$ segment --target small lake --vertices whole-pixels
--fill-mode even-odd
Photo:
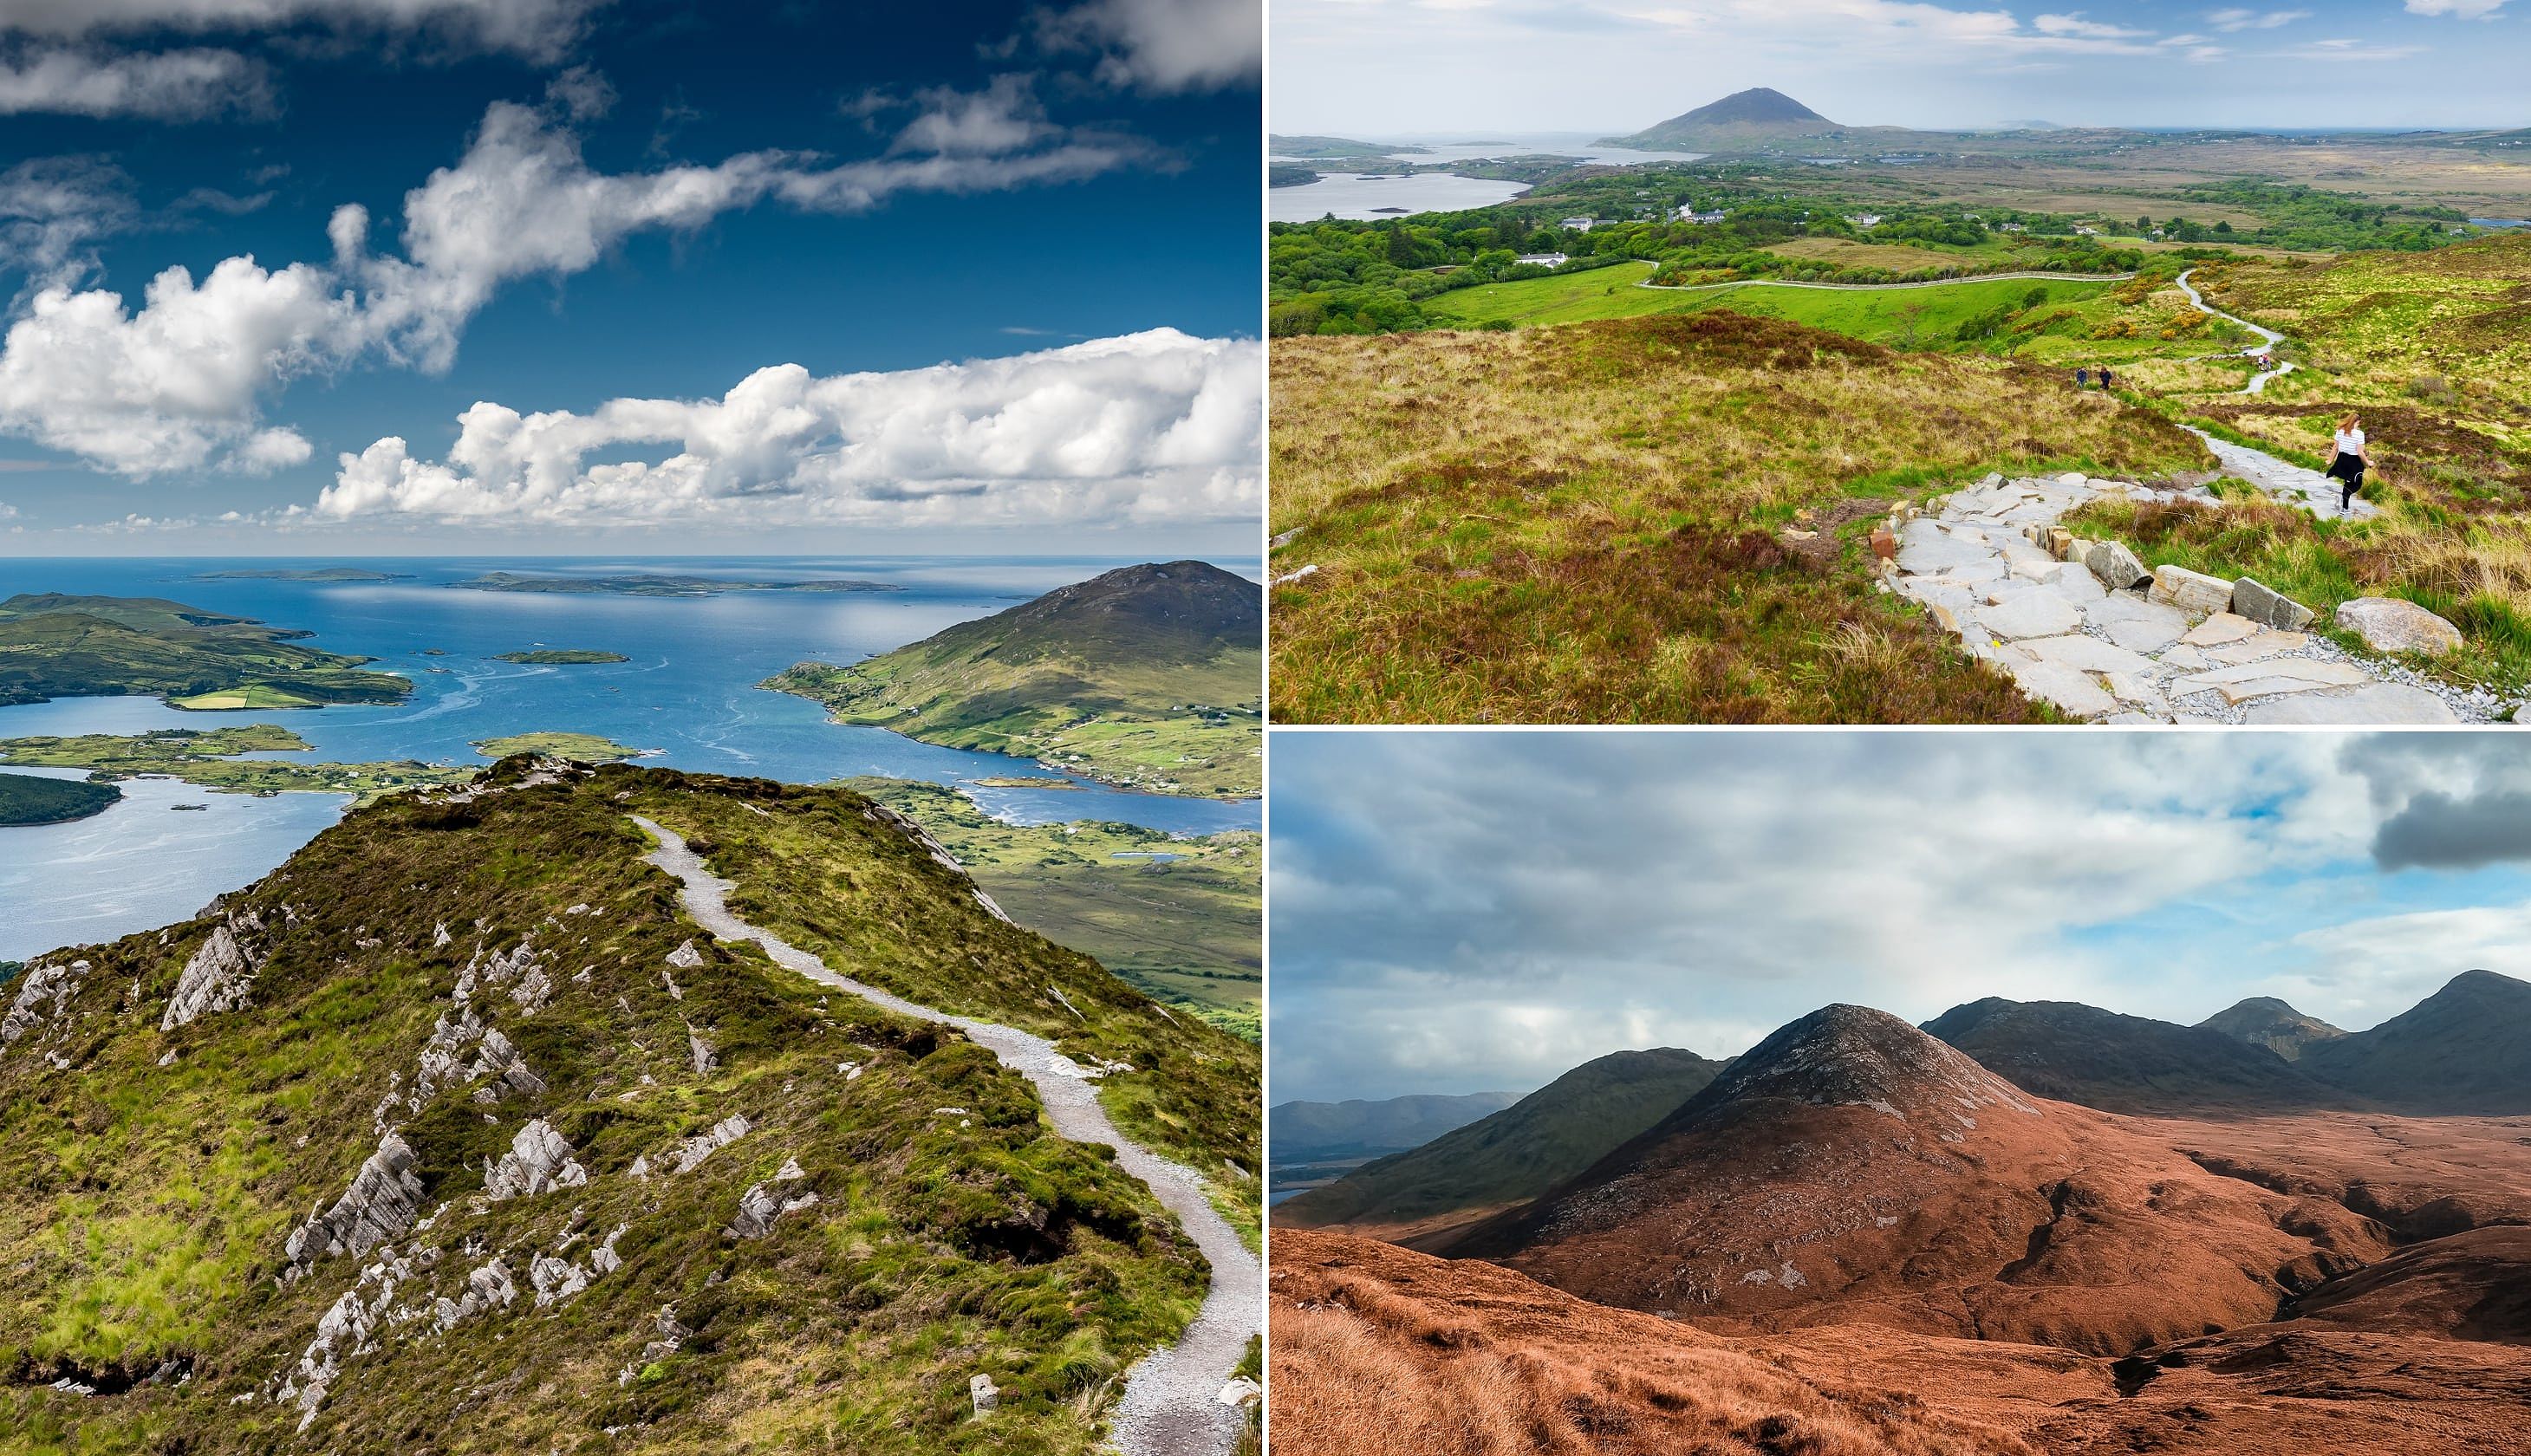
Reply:
[[[1528,191],[1527,184],[1463,177],[1452,173],[1419,173],[1400,176],[1325,171],[1320,181],[1309,185],[1269,189],[1269,220],[1281,222],[1311,222],[1330,213],[1343,220],[1371,220],[1426,212],[1464,210],[1505,202]],[[1598,145],[1591,134],[1560,133],[1486,138],[1362,138],[1370,142],[1422,148],[1397,153],[1397,160],[1422,165],[1530,155],[1559,155],[1612,166],[1698,160],[1703,153],[1642,151]],[[1299,165],[1320,165],[1278,156],[1276,160]]]
[[[278,722],[315,746],[308,760],[483,763],[472,742],[542,729],[594,733],[653,754],[643,764],[812,783],[863,773],[955,785],[989,813],[1022,824],[1108,818],[1187,835],[1260,827],[1260,805],[1122,792],[1048,771],[1030,760],[934,747],[880,729],[832,725],[816,702],[754,686],[800,659],[853,662],[1126,563],[1100,558],[817,558],[604,561],[449,558],[298,562],[0,559],[0,598],[25,590],[161,597],[312,633],[311,646],[369,656],[417,685],[404,703],[290,711],[185,712],[146,698],[71,699],[0,708],[0,738]],[[126,785],[126,802],[74,825],[0,828],[0,961],[188,918],[212,896],[251,883],[340,816],[342,798],[308,793],[255,798],[144,781]],[[685,597],[483,592],[447,584],[497,569],[528,575],[614,575],[638,572],[789,580],[835,578],[875,581],[901,589],[851,593],[754,592]],[[321,585],[255,579],[197,580],[204,572],[295,565],[355,565],[408,577],[384,584]],[[529,666],[495,660],[495,654],[541,646],[620,651],[631,661],[579,666]],[[1044,786],[984,787],[984,778],[1030,780]],[[209,804],[205,812],[171,812],[178,800]],[[1255,561],[1219,563],[1254,578]]]
[[[2515,218],[2480,218],[2475,217],[2467,219],[2470,224],[2478,227],[2503,230],[2531,228],[2531,219]]]

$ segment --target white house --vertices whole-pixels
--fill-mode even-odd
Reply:
[[[1846,220],[1857,228],[1868,229],[1875,227],[1884,219],[1882,214],[1867,212],[1847,215]]]
[[[1558,226],[1567,231],[1588,232],[1594,225],[1595,219],[1588,216],[1575,216],[1561,219]]]
[[[1568,261],[1568,255],[1560,251],[1555,252],[1523,254],[1516,255],[1515,262],[1521,264],[1531,264],[1548,267],[1559,266]]]
[[[1698,211],[1692,201],[1680,206],[1676,214],[1676,220],[1683,223],[1698,224],[1712,224],[1721,222],[1726,215],[1725,210],[1718,208],[1706,211]]]

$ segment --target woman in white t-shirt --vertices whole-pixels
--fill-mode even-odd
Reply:
[[[2341,484],[2341,511],[2347,510],[2361,486],[2369,464],[2365,434],[2356,414],[2350,412],[2337,424],[2327,475]]]

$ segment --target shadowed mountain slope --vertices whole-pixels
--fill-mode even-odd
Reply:
[[[2363,1032],[2307,1046],[2297,1064],[2301,1070],[2397,1110],[2425,1115],[2500,1115],[2531,1112],[2531,982],[2475,969],[2458,976],[2410,1010]]]
[[[1991,997],[1950,1009],[1923,1028],[2031,1093],[2116,1112],[2151,1113],[2352,1106],[2361,1101],[2313,1079],[2272,1051],[2217,1031],[2129,1016],[2072,1002],[2019,1002]]]
[[[1584,1064],[1510,1106],[1413,1149],[1367,1164],[1328,1186],[1301,1194],[1274,1208],[1276,1223],[1300,1227],[1358,1225],[1404,1229],[1515,1204],[1547,1192],[1665,1116],[1711,1082],[1723,1065],[1683,1050],[1659,1048],[1610,1054]]]

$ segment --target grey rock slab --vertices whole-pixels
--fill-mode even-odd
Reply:
[[[2060,562],[2057,572],[2044,583],[2048,590],[2080,606],[2103,600],[2109,593],[2085,567]]]
[[[2173,565],[2155,568],[2148,599],[2175,607],[2193,621],[2228,610],[2233,585],[2228,581]]]
[[[2087,673],[2053,663],[2023,660],[2006,664],[2025,695],[2052,702],[2072,716],[2097,717],[2117,711],[2117,701]]]
[[[2257,698],[2352,686],[2373,681],[2363,669],[2347,663],[2307,659],[2278,659],[2211,669],[2173,682],[2171,692],[2181,696],[2207,690],[2219,692],[2228,703],[2236,704]]]
[[[2134,651],[2087,635],[2073,634],[2062,636],[2028,640],[2015,644],[2034,659],[2089,672],[2150,674],[2154,666],[2152,659]]]
[[[2382,682],[2341,690],[2305,693],[2254,702],[2243,710],[2243,722],[2258,724],[2382,725],[2398,726],[2449,724],[2461,721],[2448,704],[2432,692],[2406,684]]]
[[[2205,654],[2197,648],[2184,645],[2172,645],[2160,654],[2160,662],[2166,669],[2188,672],[2196,672],[2208,668],[2210,664]]]
[[[2299,632],[2308,626],[2316,614],[2312,610],[2252,579],[2242,578],[2235,581],[2231,609],[2233,613],[2270,628],[2290,632]]]
[[[2189,627],[2184,617],[2174,609],[2122,592],[2107,592],[2103,599],[2085,606],[2083,614],[2092,627],[2116,644],[2138,652],[2158,652],[2177,643]]]
[[[2082,611],[2051,593],[2034,590],[2013,599],[1980,608],[1976,614],[1979,623],[1999,638],[2020,639],[2057,636],[2071,632],[2083,622]]]
[[[2380,651],[2416,651],[2438,656],[2461,645],[2462,638],[2457,628],[2435,613],[2404,599],[2382,597],[2359,597],[2341,603],[2334,614],[2338,626],[2356,632],[2369,645]]]
[[[2118,591],[2150,579],[2151,574],[2124,544],[2114,541],[2100,541],[2093,544],[2085,558],[2087,568],[2109,589]]]
[[[2167,712],[2168,704],[2153,678],[2146,674],[2113,671],[2104,675],[2105,686],[2118,701],[2135,705],[2157,713]]]
[[[2303,650],[2310,641],[2305,634],[2274,631],[2263,629],[2246,638],[2222,645],[2202,649],[2202,655],[2208,662],[2219,665],[2235,665],[2263,660]]]
[[[1902,544],[1895,559],[1899,571],[1913,575],[1938,575],[1991,560],[1995,553],[1985,542],[1946,537],[1935,537]]]
[[[2215,613],[2193,627],[2180,640],[2189,644],[2202,647],[2216,646],[2248,638],[2258,631],[2258,623],[2223,609]]]

